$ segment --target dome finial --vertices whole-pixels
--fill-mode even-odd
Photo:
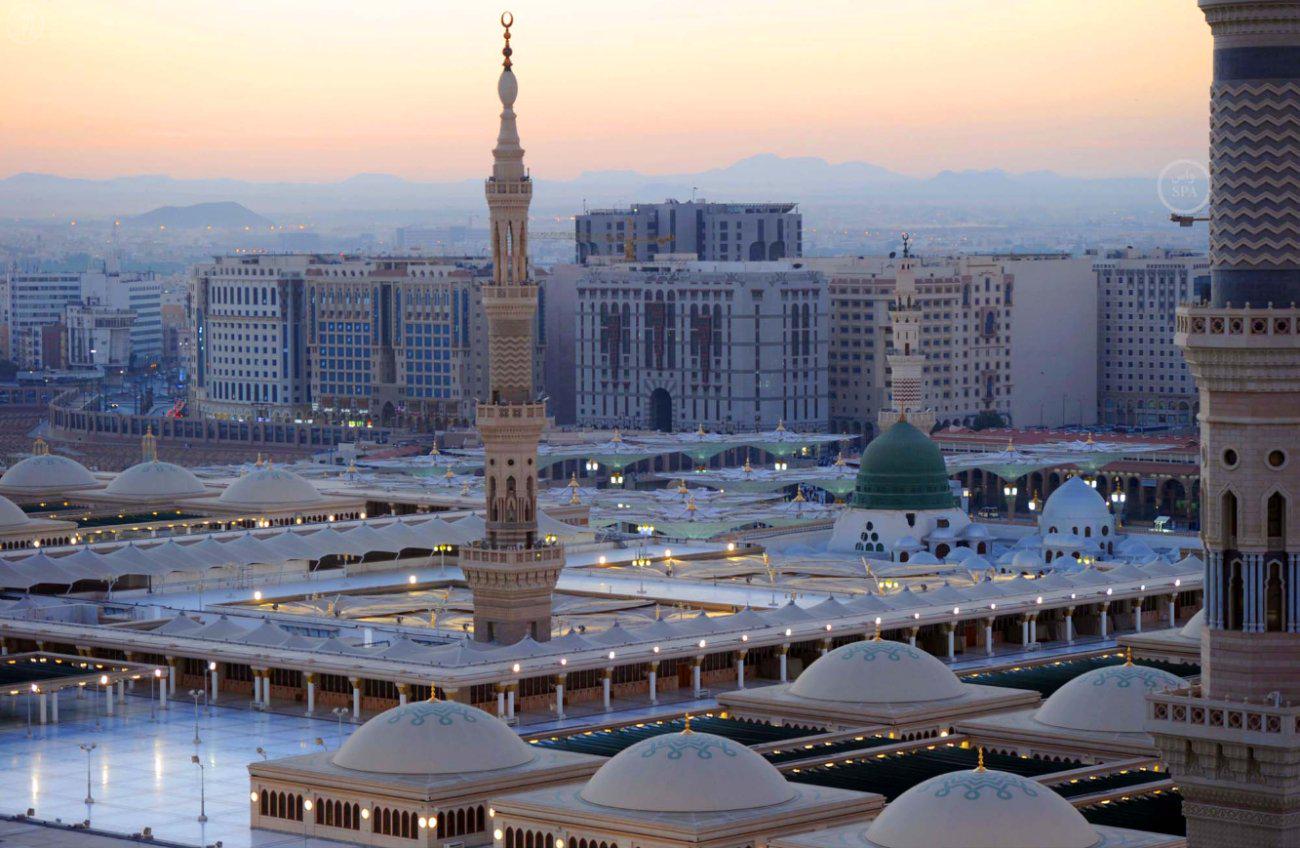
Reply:
[[[504,46],[502,52],[504,58],[503,67],[508,71],[512,66],[511,56],[513,51],[510,45],[510,40],[511,36],[510,29],[514,22],[513,14],[509,11],[501,13],[500,22],[504,30]]]
[[[984,753],[984,749],[981,745],[978,749],[978,755],[976,771],[978,772],[982,772],[986,771]]]
[[[687,735],[693,732],[691,728],[692,715],[688,713],[684,716],[684,727],[682,733],[683,735]]]
[[[38,436],[33,443],[33,455],[38,456],[44,456],[49,455],[50,452],[48,444],[43,438]]]
[[[1126,667],[1131,667],[1134,665],[1133,660],[1132,649],[1131,645],[1126,647],[1125,655],[1126,659],[1125,664]]]
[[[141,440],[142,454],[143,461],[148,462],[152,462],[157,461],[157,440],[152,431],[152,425],[149,425]]]

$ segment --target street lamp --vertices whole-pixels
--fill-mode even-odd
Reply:
[[[79,746],[81,750],[87,754],[87,778],[86,782],[87,790],[86,797],[84,803],[90,805],[95,803],[92,794],[92,753],[97,747],[97,743],[81,743]]]
[[[341,748],[343,741],[343,725],[344,717],[348,715],[350,711],[347,707],[335,707],[331,712],[336,716],[338,723],[338,743]]]
[[[1112,491],[1110,498],[1117,519],[1117,523],[1122,523],[1124,505],[1127,499],[1126,493],[1121,491]]]
[[[192,689],[187,693],[194,699],[194,735],[193,744],[197,745],[201,744],[201,739],[199,735],[199,719],[200,715],[199,704],[200,698],[206,696],[206,690],[198,689]]]
[[[1009,520],[1014,516],[1015,506],[1015,500],[1018,494],[1018,488],[1014,485],[1006,485],[1003,489],[1003,494],[1007,501],[1007,515]]]
[[[191,762],[199,767],[200,773],[200,812],[197,818],[198,822],[203,823],[208,820],[205,810],[205,769],[198,755],[191,755]]]
[[[314,808],[314,802],[309,798],[304,798],[302,805],[304,811],[303,820],[303,833],[304,847],[307,843],[307,839],[308,817],[305,813],[310,813]]]

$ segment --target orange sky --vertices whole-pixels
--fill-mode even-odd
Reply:
[[[1173,158],[1205,156],[1210,49],[1209,32],[1193,0],[512,0],[521,131],[534,174],[560,179],[598,168],[680,173],[720,166],[759,152],[867,161],[919,176],[947,168],[1051,169],[1073,175],[1153,174]],[[185,176],[328,181],[361,172],[385,172],[419,180],[482,176],[494,134],[500,39],[496,4],[462,0],[2,0],[0,12],[0,176],[28,170],[92,177],[145,173]]]

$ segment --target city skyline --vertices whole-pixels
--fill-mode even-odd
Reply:
[[[947,169],[1051,170],[1079,176],[1147,176],[1178,158],[1203,159],[1206,130],[1203,102],[1209,81],[1208,36],[1177,0],[1153,0],[1138,7],[1115,0],[1087,4],[933,0],[892,8],[827,0],[790,17],[777,3],[660,4],[651,16],[637,7],[572,0],[562,14],[537,2],[513,3],[518,29],[539,47],[527,58],[529,107],[520,114],[535,168],[559,180],[595,169],[671,173],[718,167],[757,153],[869,162],[903,173],[923,176]],[[342,4],[225,5],[217,15],[192,3],[40,4],[17,0],[0,13],[8,40],[0,65],[11,84],[0,97],[7,119],[0,131],[0,175],[34,171],[93,178],[158,172],[174,176],[331,181],[359,173],[385,172],[413,179],[466,179],[482,171],[480,140],[493,129],[477,104],[494,83],[481,60],[481,41],[491,33],[481,9],[465,4],[392,3],[356,11]]]

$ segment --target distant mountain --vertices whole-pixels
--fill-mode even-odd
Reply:
[[[163,206],[127,220],[127,224],[152,228],[165,227],[169,229],[238,229],[249,227],[262,229],[273,225],[271,220],[255,213],[240,203],[225,201],[202,203],[185,206]]]
[[[542,215],[569,215],[583,207],[690,197],[734,201],[791,201],[820,206],[897,208],[909,205],[963,209],[989,208],[1015,211],[1092,209],[1109,213],[1160,213],[1154,178],[1095,179],[1071,177],[1044,171],[1016,174],[998,170],[945,171],[928,178],[909,177],[867,162],[830,163],[817,157],[784,157],[760,153],[727,166],[694,173],[650,175],[624,170],[584,172],[572,180],[538,180],[532,211]],[[0,180],[0,215],[10,217],[154,215],[160,205],[189,208],[222,207],[252,215],[242,204],[256,207],[284,222],[323,216],[366,222],[436,215],[443,218],[480,215],[484,211],[481,179],[419,183],[389,174],[365,173],[332,183],[255,182],[226,179],[184,180],[150,174],[104,180],[86,180],[39,174],[19,174]],[[176,221],[195,221],[187,210],[170,210]],[[253,225],[270,223],[257,215]]]

